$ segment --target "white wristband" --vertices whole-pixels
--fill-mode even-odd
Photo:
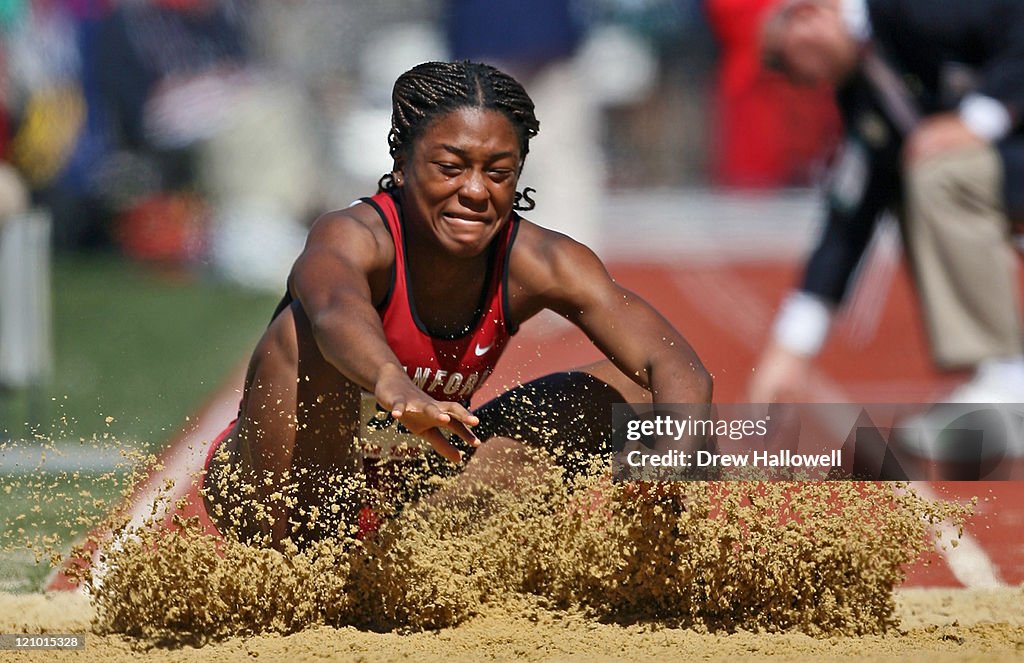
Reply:
[[[777,344],[794,353],[805,356],[814,356],[819,352],[828,334],[832,318],[831,308],[820,297],[801,291],[793,291],[784,301],[773,328],[773,339]]]
[[[972,133],[985,140],[991,142],[998,141],[1009,133],[1012,128],[1012,119],[1005,105],[991,97],[973,92],[962,99],[959,108],[959,115],[964,124]]]

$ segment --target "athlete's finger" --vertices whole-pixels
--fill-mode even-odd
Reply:
[[[448,404],[447,410],[453,420],[457,420],[468,426],[475,426],[479,424],[479,418],[459,403],[453,403]]]
[[[467,425],[455,418],[444,426],[453,432],[457,436],[467,443],[474,447],[479,447],[481,443],[479,439]]]
[[[451,420],[451,416],[440,408],[436,403],[428,403],[423,410],[424,415],[441,424],[446,424]]]
[[[465,408],[460,405],[458,410],[452,413],[453,417],[464,423],[468,426],[474,426],[480,423],[480,418]]]
[[[406,402],[400,401],[394,404],[391,409],[391,416],[396,419],[400,419],[405,412],[406,408]]]
[[[432,428],[421,433],[421,437],[429,442],[435,451],[448,460],[453,463],[458,464],[462,462],[463,453],[454,447],[440,430],[436,428]]]

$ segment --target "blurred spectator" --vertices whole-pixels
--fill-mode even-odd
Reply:
[[[302,245],[304,222],[315,204],[317,151],[306,96],[301,89],[264,68],[254,66],[248,41],[246,10],[259,8],[228,0],[154,0],[119,4],[104,25],[100,55],[103,95],[124,149],[112,158],[102,178],[117,211],[114,234],[123,250],[135,257],[183,262],[207,257],[222,274],[250,286],[277,287]]]
[[[11,2],[5,6],[3,15],[8,68],[5,103],[13,133],[9,152],[11,161],[25,177],[36,203],[52,209],[54,221],[54,239],[59,246],[68,247],[103,244],[105,240],[101,205],[92,188],[91,176],[105,149],[102,116],[93,105],[95,90],[91,57],[96,25],[107,7],[103,0],[35,0],[31,2]]]
[[[242,29],[233,5],[219,0],[146,0],[120,3],[105,22],[99,53],[104,98],[126,145],[135,148],[153,147],[167,151],[186,146],[213,133],[228,110],[222,106],[233,76],[244,71],[246,63]]]
[[[716,184],[734,187],[770,187],[803,186],[812,182],[815,169],[834,148],[840,133],[839,118],[831,92],[827,86],[797,87],[775,72],[766,71],[761,67],[758,38],[762,16],[780,0],[705,0],[709,20],[721,47],[712,118],[715,134],[713,145],[713,180]]]
[[[31,20],[28,6],[11,4],[4,6],[0,18],[0,27],[6,38],[0,41],[0,406],[8,389],[30,389],[28,418],[36,422],[42,395],[38,388],[47,378],[51,365],[48,266],[51,220],[44,214],[29,214],[29,190],[23,173],[9,163],[8,158],[16,151],[22,168],[38,177],[35,183],[50,179],[62,168],[70,149],[66,132],[50,144],[43,133],[48,129],[47,122],[54,120],[52,108],[47,109],[44,117],[33,115],[31,132],[24,126],[12,144],[9,130],[18,123],[15,116],[8,124],[8,113],[16,114],[26,104],[35,110],[44,103],[38,100],[28,105],[25,99],[32,86],[19,79],[16,88],[8,78],[6,66],[12,56],[20,63],[29,53],[13,37],[16,31],[26,31],[26,22]],[[42,87],[52,81],[40,72],[38,81]],[[10,421],[0,421],[0,429],[14,423],[13,415]],[[41,72],[50,73],[46,67],[40,67]]]
[[[28,191],[20,174],[9,164],[0,160],[0,228],[12,217],[28,209]]]
[[[134,257],[178,262],[197,259],[203,253],[207,220],[202,206],[195,204],[198,145],[221,130],[232,107],[232,95],[244,76],[246,61],[242,29],[233,5],[217,0],[147,0],[120,3],[103,23],[97,53],[98,82],[105,110],[116,133],[117,150],[100,175],[101,186],[114,212],[113,233],[123,251]]]
[[[846,142],[829,181],[826,226],[808,262],[801,287],[787,299],[776,323],[773,341],[762,359],[750,393],[755,402],[800,397],[808,366],[827,335],[833,310],[843,298],[880,215],[887,209],[900,213],[934,358],[942,368],[971,367],[975,376],[947,397],[953,402],[1024,402],[1024,343],[1018,287],[1018,257],[1009,220],[1024,218],[1024,49],[1024,4],[1016,0],[987,0],[940,4],[925,0],[789,0],[768,17],[763,36],[764,59],[797,82],[834,84],[845,122]]]
[[[601,107],[601,152],[607,163],[605,182],[609,188],[642,188],[672,186],[704,180],[706,175],[706,73],[709,68],[713,48],[700,0],[590,0],[575,5],[585,9],[587,36],[578,56],[588,96]]]

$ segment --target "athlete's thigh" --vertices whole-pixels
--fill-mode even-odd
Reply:
[[[563,465],[575,467],[587,462],[590,456],[609,452],[612,432],[612,404],[626,402],[621,393],[606,382],[584,371],[571,371],[551,374],[513,388],[485,404],[475,411],[481,422],[476,429],[478,436],[485,440],[494,437],[510,438],[543,448],[554,454]]]
[[[245,455],[263,458],[254,464],[290,467],[293,463],[326,467],[335,465],[353,454],[352,439],[358,423],[359,388],[344,377],[323,358],[316,343],[308,317],[296,302],[276,317],[254,350],[243,396],[239,424],[239,447],[246,451]]]

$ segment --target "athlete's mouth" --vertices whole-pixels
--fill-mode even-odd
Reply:
[[[468,214],[459,214],[446,212],[442,212],[442,217],[449,221],[460,223],[482,223],[484,224],[489,223],[487,217]]]

